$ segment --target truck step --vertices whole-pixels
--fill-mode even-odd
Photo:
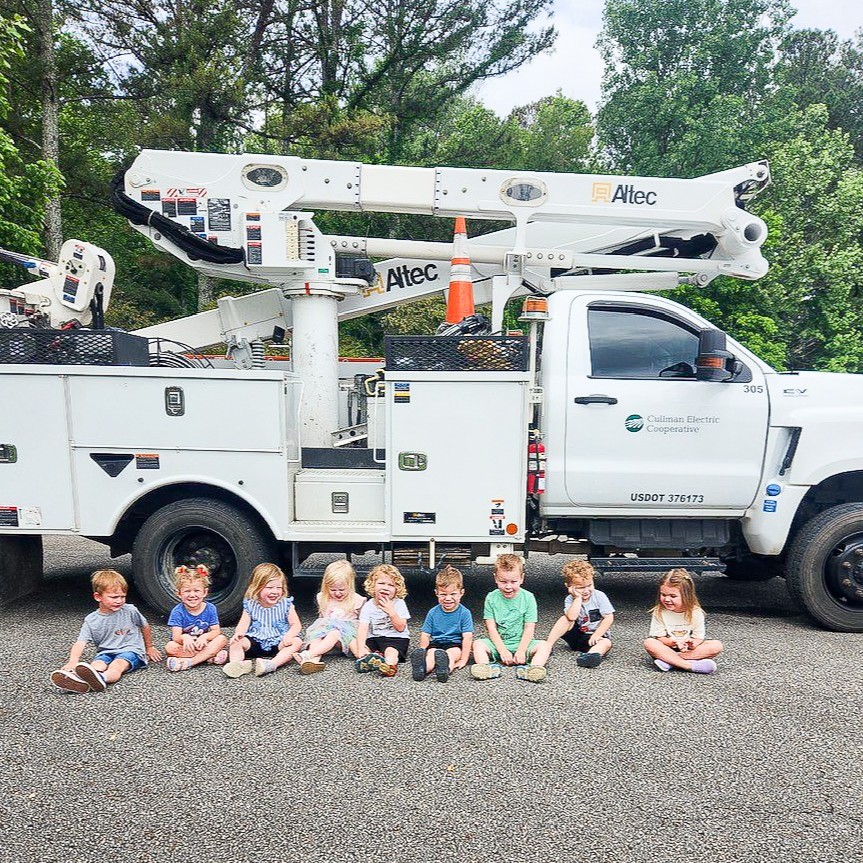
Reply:
[[[726,565],[718,558],[712,557],[658,558],[619,557],[591,557],[590,562],[598,572],[660,572],[679,567],[684,568],[695,574],[710,572],[723,573]]]

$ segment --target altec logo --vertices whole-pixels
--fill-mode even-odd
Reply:
[[[592,203],[601,203],[654,206],[657,201],[657,192],[637,190],[633,184],[619,184],[615,186],[606,182],[594,182],[592,189]]]
[[[404,265],[391,269],[387,272],[386,287],[387,291],[397,288],[402,289],[422,284],[428,281],[434,281],[438,279],[437,264],[428,264],[423,267],[411,267]]]

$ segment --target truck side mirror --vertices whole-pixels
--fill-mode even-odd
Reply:
[[[696,379],[700,381],[729,381],[734,376],[736,361],[733,355],[726,350],[726,336],[722,331],[714,329],[704,329],[699,334],[698,354],[696,358]]]

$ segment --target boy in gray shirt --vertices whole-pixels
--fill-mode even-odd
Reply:
[[[77,639],[72,646],[66,663],[50,675],[51,682],[62,691],[79,693],[104,691],[109,683],[114,683],[125,673],[146,666],[148,658],[157,661],[161,659],[161,652],[153,646],[150,626],[135,606],[126,603],[128,585],[121,574],[113,570],[99,570],[91,575],[91,586],[99,608],[86,617]],[[90,663],[80,660],[89,642],[96,646],[96,654]]]

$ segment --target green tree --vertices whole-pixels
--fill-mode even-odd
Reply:
[[[2,14],[0,18],[0,244],[13,250],[36,255],[43,254],[42,230],[46,201],[56,193],[61,178],[53,165],[39,158],[25,163],[18,143],[10,132],[8,124],[12,107],[7,92],[9,81],[8,76],[14,62],[22,56],[22,47],[29,29],[21,16]],[[11,286],[21,282],[20,271],[13,273],[4,269],[3,285]]]
[[[598,44],[604,59],[603,98],[598,114],[597,126],[600,145],[616,169],[637,174],[664,176],[694,176],[752,160],[771,133],[769,125],[780,120],[784,112],[769,101],[777,47],[787,33],[792,12],[787,0],[607,0]]]

